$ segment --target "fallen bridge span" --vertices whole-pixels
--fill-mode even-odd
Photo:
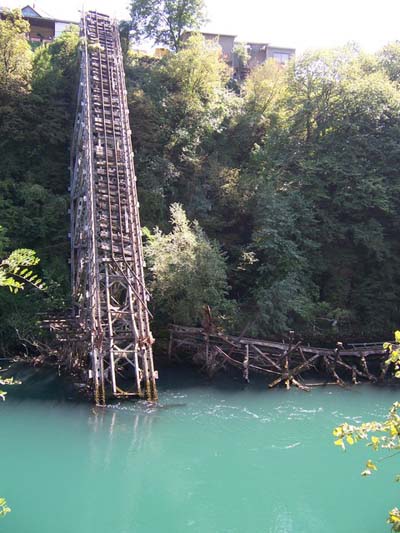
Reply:
[[[383,380],[392,374],[392,365],[387,363],[388,355],[383,349],[381,344],[371,344],[359,345],[350,349],[345,348],[342,343],[338,343],[334,349],[304,346],[301,341],[295,339],[294,332],[290,332],[288,341],[282,343],[239,336],[232,336],[202,328],[187,327],[174,325],[170,327],[169,358],[188,358],[196,363],[211,377],[219,371],[228,367],[237,368],[242,374],[244,380],[249,381],[251,374],[261,374],[266,377],[269,389],[282,384],[288,389],[293,385],[307,391],[311,386],[333,383],[343,386],[347,382],[357,383],[363,381],[375,382]],[[322,382],[316,382],[315,377],[322,378]],[[313,378],[310,383],[306,383],[309,377]]]

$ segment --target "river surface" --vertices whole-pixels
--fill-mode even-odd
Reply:
[[[210,384],[189,370],[162,370],[160,386],[160,408],[141,402],[116,405],[100,411],[87,404],[69,400],[61,382],[51,377],[27,377],[23,385],[9,389],[7,401],[1,404],[0,477],[0,495],[6,496],[12,512],[0,521],[0,531],[7,533],[336,533],[376,533],[390,531],[385,522],[387,510],[400,503],[400,486],[394,482],[395,473],[400,472],[400,463],[397,457],[379,463],[379,472],[368,478],[360,477],[367,458],[379,459],[381,455],[359,444],[345,453],[333,445],[332,428],[342,422],[382,419],[391,403],[400,397],[400,389],[378,388],[366,385],[341,389],[332,387],[316,389],[309,393],[280,390],[266,391],[261,383],[246,387],[227,379]]]

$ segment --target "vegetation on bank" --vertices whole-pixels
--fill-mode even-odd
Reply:
[[[367,55],[352,45],[340,49],[309,52],[295,59],[286,69],[271,61],[254,70],[240,85],[232,79],[217,45],[195,35],[160,60],[124,48],[127,82],[142,219],[148,265],[148,282],[154,295],[153,304],[158,332],[172,321],[199,325],[202,308],[208,304],[227,330],[236,331],[249,322],[248,335],[275,337],[290,329],[321,342],[341,338],[386,338],[399,322],[400,281],[397,265],[400,252],[398,211],[400,200],[400,44],[391,44],[375,55]],[[32,52],[24,37],[23,21],[16,11],[0,24],[0,196],[1,224],[5,228],[2,258],[15,248],[34,248],[42,259],[40,275],[49,282],[48,297],[40,298],[33,290],[22,299],[3,291],[0,295],[0,345],[2,352],[18,349],[17,329],[21,336],[35,328],[37,313],[60,311],[69,306],[68,217],[69,150],[75,110],[75,95],[79,75],[78,34],[73,28],[48,45],[44,45]]]
[[[386,338],[398,322],[400,281],[396,266],[399,252],[397,207],[399,202],[400,122],[400,95],[396,71],[400,45],[392,45],[376,55],[366,55],[353,46],[337,50],[310,52],[298,58],[285,69],[271,61],[253,72],[238,91],[233,90],[217,48],[193,37],[180,52],[159,60],[131,53],[127,58],[127,74],[142,220],[147,227],[159,226],[165,232],[169,231],[169,205],[178,201],[184,208],[189,220],[197,220],[207,237],[217,243],[224,256],[229,292],[225,297],[234,304],[234,329],[240,330],[239,324],[251,322],[250,334],[261,336],[279,335],[290,328],[321,341],[341,337]],[[184,304],[186,295],[173,302],[178,307]]]
[[[38,291],[28,291],[23,295],[15,295],[7,291],[0,291],[0,349],[3,354],[19,348],[19,337],[25,337],[35,331],[39,313],[61,309],[68,304],[69,284],[68,245],[68,218],[69,148],[74,117],[78,71],[78,32],[73,30],[66,32],[50,46],[42,46],[33,53],[25,37],[27,23],[21,19],[20,13],[15,9],[6,20],[0,22],[0,148],[2,156],[0,162],[0,223],[4,229],[1,235],[1,260],[16,248],[33,248],[42,260],[37,274],[48,282],[49,292],[45,299]]]

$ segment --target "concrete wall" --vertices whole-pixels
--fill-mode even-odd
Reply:
[[[230,65],[232,64],[233,48],[234,46],[235,36],[231,35],[222,35],[207,33],[203,33],[204,39],[211,41],[216,40],[221,47],[224,60]]]

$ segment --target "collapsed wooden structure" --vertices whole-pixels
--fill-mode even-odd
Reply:
[[[251,374],[260,374],[266,376],[269,389],[282,384],[288,389],[293,385],[303,390],[309,390],[310,387],[332,383],[343,386],[347,382],[357,383],[362,381],[375,382],[382,380],[391,375],[391,365],[386,363],[388,355],[383,349],[381,344],[368,344],[354,345],[349,349],[338,343],[334,349],[306,346],[296,339],[294,332],[290,332],[287,342],[275,342],[239,336],[226,335],[214,329],[175,326],[170,326],[169,357],[178,359],[187,358],[199,365],[211,378],[219,371],[228,367],[237,368],[242,374],[244,381],[249,382]],[[315,378],[320,379],[322,375],[323,380],[316,383]]]

